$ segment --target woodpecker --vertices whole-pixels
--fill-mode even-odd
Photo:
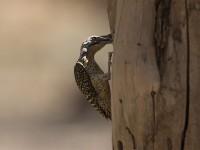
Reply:
[[[112,42],[112,38],[111,34],[107,34],[109,35],[99,36],[91,36],[82,43],[80,50],[80,56],[74,67],[74,72],[75,80],[79,89],[83,93],[87,100],[93,107],[95,109],[107,119],[111,119],[111,96],[109,82],[111,76],[110,71],[112,52],[108,52],[108,72],[106,73],[105,74],[97,63],[94,58],[94,55],[107,44],[113,43]]]

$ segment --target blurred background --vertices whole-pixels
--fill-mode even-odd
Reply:
[[[0,0],[0,150],[111,150],[111,121],[106,120],[94,110],[86,101],[76,86],[73,74],[73,68],[79,56],[79,51],[82,41],[91,35],[101,35],[110,33],[105,0]],[[104,47],[106,48],[99,52],[96,57],[98,62],[105,72],[107,69],[107,52],[112,50],[112,45]]]

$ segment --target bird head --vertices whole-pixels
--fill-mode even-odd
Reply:
[[[84,58],[82,57],[89,55],[93,55],[107,44],[113,43],[112,42],[112,35],[110,34],[102,36],[91,36],[83,42],[80,50],[80,57]]]

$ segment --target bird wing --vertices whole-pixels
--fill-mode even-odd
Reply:
[[[98,97],[94,87],[93,87],[90,77],[85,68],[81,62],[77,62],[75,66],[74,67],[74,72],[75,80],[77,84],[77,85],[82,93],[83,93],[88,101],[94,108],[95,109],[101,113],[99,114],[101,114],[107,119],[111,118],[110,117],[106,115],[105,111],[102,109],[98,103]]]

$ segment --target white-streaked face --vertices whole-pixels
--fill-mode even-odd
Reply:
[[[86,47],[87,48],[95,44],[98,44],[96,43],[101,41],[99,40],[98,42],[98,36],[93,35],[95,36],[90,36],[88,39],[84,40],[83,44],[82,42],[82,47]]]
[[[101,36],[91,36],[83,42],[80,50],[80,55],[86,54],[92,52],[90,53],[95,53],[99,50],[105,46],[105,44],[111,43],[112,42],[112,38],[110,34],[109,35]]]

